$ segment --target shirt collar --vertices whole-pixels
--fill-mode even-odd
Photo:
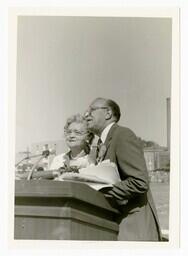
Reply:
[[[110,129],[113,125],[114,124],[116,123],[114,122],[111,123],[107,126],[105,128],[102,132],[101,135],[101,137],[100,137],[103,143],[104,143],[106,139]]]

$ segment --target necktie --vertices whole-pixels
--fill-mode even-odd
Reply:
[[[102,146],[104,145],[100,137],[97,144],[96,156],[97,162],[98,164],[99,162],[101,159],[100,160],[101,156],[99,154],[100,151]]]
[[[98,144],[96,145],[100,147],[102,143],[103,144],[102,140],[100,139],[102,138],[99,138],[97,143]]]
[[[100,148],[103,143],[101,139],[102,138],[99,138],[97,144],[96,156],[98,157],[98,155]]]

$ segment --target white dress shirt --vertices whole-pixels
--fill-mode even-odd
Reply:
[[[100,137],[103,143],[104,143],[106,139],[110,129],[113,125],[114,124],[116,123],[114,122],[111,123],[107,126],[105,128],[102,132],[101,135],[101,137]]]

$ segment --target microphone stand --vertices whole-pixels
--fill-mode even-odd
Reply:
[[[48,157],[51,154],[55,154],[55,151],[44,150],[41,154],[36,154],[31,156],[27,156],[25,157],[14,166],[16,167],[22,162],[25,160],[27,160],[33,158],[40,157],[32,167],[28,174],[27,179],[28,180],[30,180],[32,177],[34,171],[36,167],[39,163],[44,157]]]
[[[38,159],[29,172],[28,177],[27,175],[27,180],[30,180],[32,177],[32,173],[33,175],[34,170],[38,164],[45,156],[42,154],[42,156]]]
[[[32,177],[34,171],[39,162],[45,157],[47,157],[51,154],[53,154],[56,152],[54,151],[50,152],[48,149],[46,151],[45,149],[42,153],[42,154],[35,155],[35,158],[37,156],[41,156],[36,162],[33,166],[29,172],[28,177],[27,175],[27,180],[30,180]]]
[[[15,166],[16,167],[21,163],[26,160],[30,160],[29,159],[38,157],[43,155],[43,152],[42,154],[38,154],[30,156],[27,156],[20,160]]]

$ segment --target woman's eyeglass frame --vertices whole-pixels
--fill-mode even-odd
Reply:
[[[65,137],[71,136],[74,132],[74,135],[78,137],[83,136],[89,133],[87,132],[88,131],[84,132],[73,130],[65,130],[64,133]]]

